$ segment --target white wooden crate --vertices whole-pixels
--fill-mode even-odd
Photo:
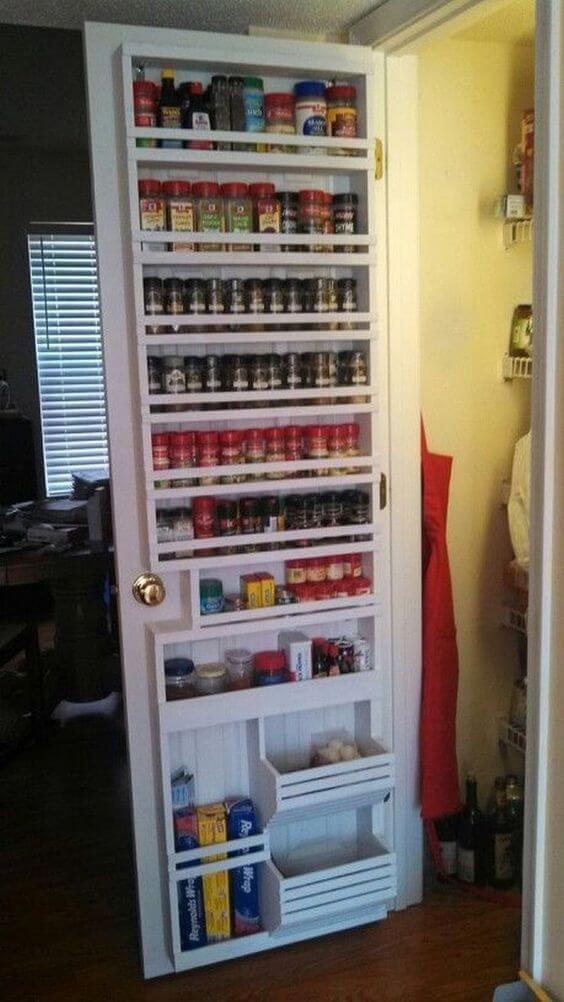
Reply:
[[[294,858],[270,862],[265,865],[262,877],[263,910],[269,925],[275,928],[314,923],[340,913],[350,914],[376,904],[392,900],[396,893],[396,856],[374,837],[360,844],[314,847],[303,854],[292,854]],[[325,865],[330,856],[334,862],[329,866]]]

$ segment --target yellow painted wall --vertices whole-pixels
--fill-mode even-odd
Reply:
[[[500,483],[510,473],[514,442],[529,428],[530,386],[521,380],[503,384],[498,375],[498,363],[507,349],[512,311],[517,304],[531,301],[532,262],[530,245],[503,250],[501,223],[492,216],[495,199],[505,191],[516,191],[510,153],[520,138],[521,112],[533,104],[533,48],[495,43],[442,39],[428,45],[420,54],[421,261],[422,400],[430,449],[454,456],[448,532],[460,656],[458,743],[461,776],[469,769],[477,772],[481,801],[486,798],[495,774],[504,768],[498,747],[496,717],[507,712],[511,683],[518,673],[516,639],[498,626],[497,614],[503,595],[502,570],[512,555],[505,511],[500,505]],[[522,765],[517,756],[514,768]]]

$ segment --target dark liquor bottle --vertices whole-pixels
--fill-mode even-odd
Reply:
[[[513,828],[512,834],[513,854],[516,880],[520,882],[522,867],[523,837],[524,811],[524,800],[522,788],[516,775],[511,774],[507,776],[506,787],[507,808]]]
[[[466,803],[458,824],[457,857],[457,876],[461,881],[471,884],[485,884],[487,875],[485,849],[485,830],[484,817],[478,806],[477,783],[474,774],[468,774],[466,781]]]
[[[180,99],[175,87],[174,72],[170,69],[163,69],[161,75],[161,92],[158,110],[158,126],[165,129],[181,129],[181,114]],[[163,139],[159,141],[161,148],[182,148],[182,140]]]
[[[514,826],[507,807],[506,782],[504,777],[495,777],[495,805],[490,817],[490,882],[493,887],[500,889],[508,888],[514,883],[515,873],[515,868],[513,842],[513,832]]]

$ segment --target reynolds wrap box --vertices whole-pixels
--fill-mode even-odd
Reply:
[[[231,938],[231,928],[229,886],[229,875],[227,870],[203,875],[204,902],[207,939],[209,943],[218,942]],[[198,836],[201,847],[227,842],[226,812],[224,804],[217,803],[196,808],[198,823]],[[227,858],[227,853],[202,856],[205,863]]]
[[[312,642],[304,633],[297,631],[281,631],[278,637],[278,648],[285,653],[289,677],[291,681],[302,681],[312,678]]]
[[[258,893],[258,868],[256,864],[249,863],[231,870],[231,893],[235,936],[243,936],[258,932],[261,928]],[[228,833],[229,840],[243,838],[259,833],[253,803],[249,798],[229,800],[226,802]],[[241,855],[249,854],[249,849],[243,849]]]
[[[181,950],[189,950],[206,945],[207,939],[206,935],[204,903],[202,877],[192,877],[178,882],[178,902]],[[197,818],[194,809],[186,808],[174,812],[175,849],[178,853],[199,847]],[[189,863],[182,864],[184,868],[197,865],[199,860]]]

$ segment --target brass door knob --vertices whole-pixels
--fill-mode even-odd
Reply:
[[[153,606],[161,604],[164,600],[166,596],[166,591],[161,578],[155,574],[147,573],[143,573],[134,582],[132,587],[133,595],[138,602],[149,606]]]

